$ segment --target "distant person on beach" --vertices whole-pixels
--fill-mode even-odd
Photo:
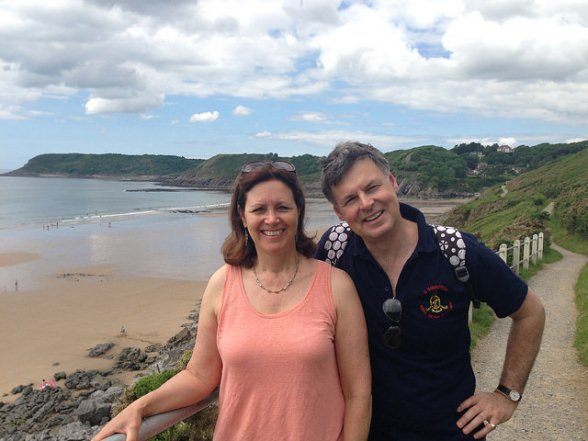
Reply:
[[[355,282],[366,317],[372,369],[373,410],[369,441],[447,441],[481,439],[510,419],[518,405],[540,346],[545,316],[543,307],[537,295],[493,252],[480,243],[471,235],[446,227],[437,228],[444,241],[439,240],[433,226],[427,224],[422,213],[415,208],[399,202],[397,195],[398,184],[384,155],[372,146],[355,142],[338,144],[322,163],[321,188],[340,219],[345,222],[327,230],[317,246],[317,257],[344,269]],[[502,373],[496,373],[497,386],[496,391],[475,393],[475,379],[469,355],[470,340],[468,311],[472,295],[488,304],[500,318],[510,316],[512,321]],[[449,258],[441,252],[440,242],[447,253],[449,248],[457,253]],[[455,271],[453,266],[465,258],[465,267]],[[466,285],[464,268],[469,270],[469,280]]]
[[[97,441],[115,433],[126,433],[128,441],[135,441],[142,417],[190,405],[203,399],[220,385],[219,414],[214,436],[214,441],[243,440],[270,441],[365,441],[368,435],[371,406],[371,380],[365,321],[353,282],[346,273],[312,257],[316,245],[304,231],[305,201],[294,166],[287,161],[249,163],[243,166],[236,180],[230,208],[231,231],[222,248],[225,265],[213,274],[203,295],[195,347],[188,367],[160,387],[131,404],[104,427],[93,440]]]

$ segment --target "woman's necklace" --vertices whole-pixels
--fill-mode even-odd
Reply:
[[[256,282],[259,287],[265,291],[269,293],[275,294],[280,293],[286,290],[290,287],[294,280],[298,272],[299,268],[299,260],[298,254],[296,257],[295,270],[294,274],[290,279],[281,289],[277,290],[272,290],[265,287],[260,280],[258,276],[254,265],[253,270],[255,277]]]

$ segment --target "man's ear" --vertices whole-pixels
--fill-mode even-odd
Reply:
[[[397,192],[399,187],[397,181],[395,177],[391,172],[389,175],[389,179],[395,191],[396,192]]]
[[[339,219],[339,220],[344,221],[345,221],[344,217],[343,216],[338,208],[336,204],[333,204],[333,209],[335,213]]]

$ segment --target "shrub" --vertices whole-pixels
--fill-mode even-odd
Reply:
[[[134,394],[137,399],[158,388],[168,380],[174,376],[178,372],[172,371],[162,371],[164,372],[155,373],[144,377],[137,381],[134,386]]]
[[[214,404],[205,409],[168,429],[154,437],[151,441],[212,441],[212,438],[218,414],[218,406]],[[168,370],[151,374],[139,379],[134,385],[128,386],[123,395],[113,407],[112,416],[114,417],[134,401],[144,395],[158,388],[168,380],[181,371],[186,368],[193,351],[185,351],[174,370]]]

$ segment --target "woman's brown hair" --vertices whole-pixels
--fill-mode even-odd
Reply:
[[[231,232],[225,240],[222,246],[223,258],[227,264],[238,265],[248,268],[252,267],[257,254],[255,247],[251,239],[246,245],[244,228],[240,214],[244,209],[247,194],[256,184],[272,180],[278,180],[284,183],[292,191],[293,197],[299,213],[296,237],[296,250],[306,257],[312,257],[315,247],[313,239],[307,236],[304,230],[305,210],[305,197],[298,178],[295,172],[274,168],[268,161],[268,164],[246,173],[241,172],[236,178],[229,211],[229,220],[231,228]]]

